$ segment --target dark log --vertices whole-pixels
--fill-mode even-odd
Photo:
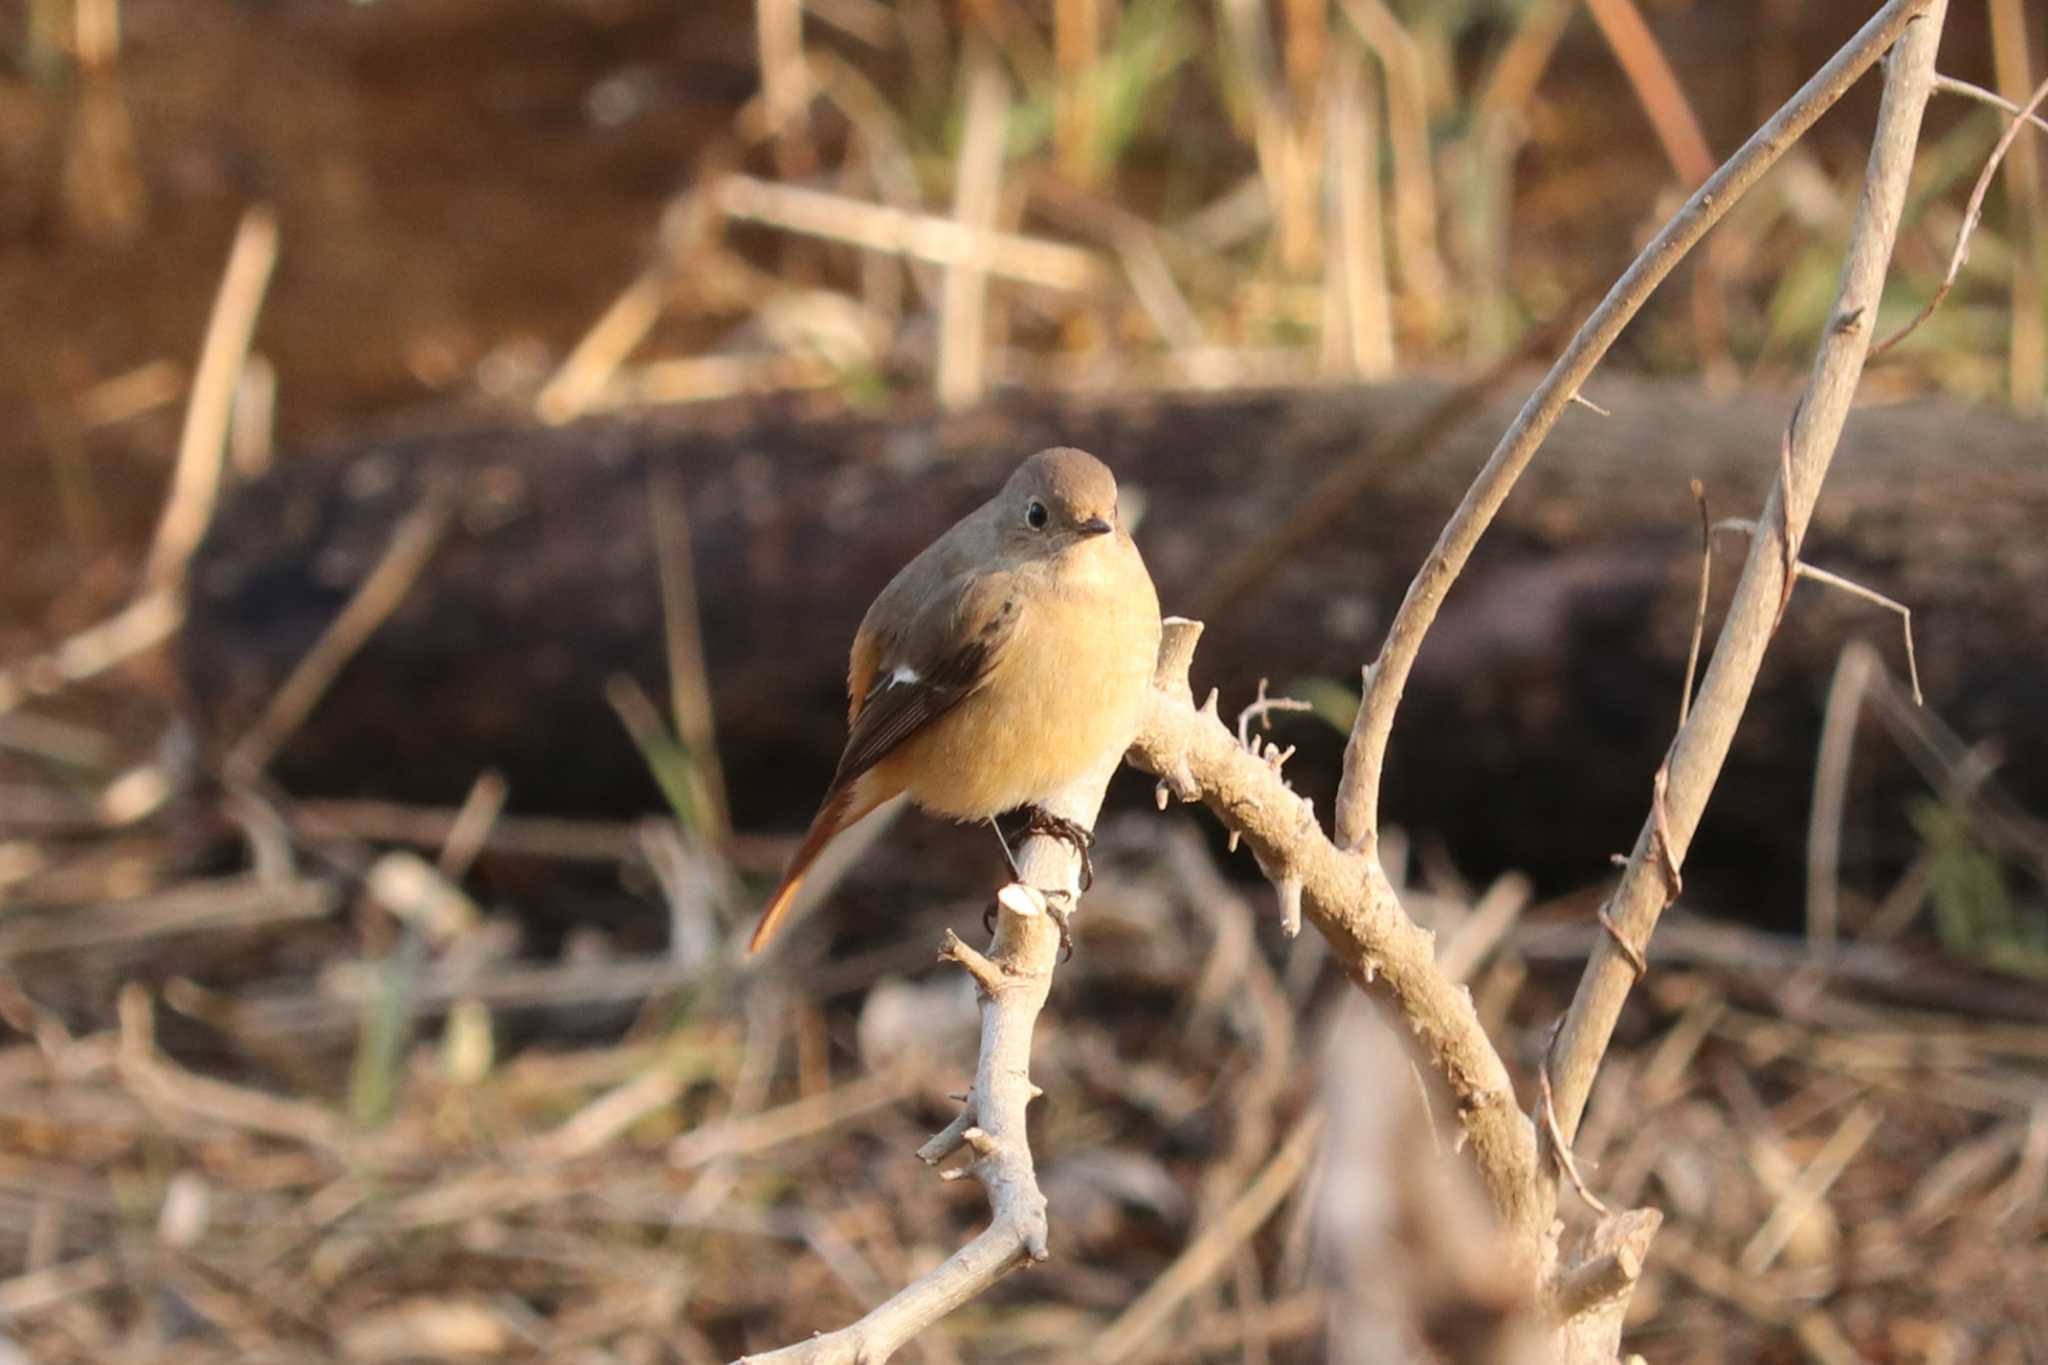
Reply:
[[[547,429],[510,426],[394,437],[301,455],[229,501],[199,559],[182,667],[213,747],[237,736],[337,611],[431,474],[457,480],[465,514],[407,600],[345,671],[272,769],[290,789],[452,802],[487,765],[508,775],[518,809],[565,812],[652,809],[654,793],[602,690],[621,671],[664,695],[660,606],[645,480],[656,461],[683,473],[722,757],[741,826],[795,828],[806,816],[843,740],[845,648],[865,603],[896,568],[1036,447],[1071,442],[1103,454],[1143,512],[1138,535],[1169,612],[1191,612],[1225,558],[1271,532],[1327,470],[1397,437],[1450,389],[1417,379],[1384,388],[1101,400],[1011,396],[965,416],[808,416],[797,407],[695,410]],[[1414,673],[1389,764],[1388,818],[1443,837],[1469,872],[1519,865],[1550,885],[1583,884],[1631,842],[1675,716],[1699,566],[1699,521],[1687,484],[1702,479],[1716,517],[1754,515],[1774,469],[1789,396],[1713,400],[1694,388],[1604,379],[1593,394],[1613,415],[1568,411],[1453,595]],[[1853,417],[1804,554],[1912,607],[1929,706],[1968,739],[1994,746],[2020,800],[2048,806],[2048,438],[2041,423],[1934,401],[1866,407]],[[1520,399],[1510,386],[1469,409],[1422,459],[1398,459],[1264,581],[1213,604],[1196,670],[1235,707],[1268,675],[1279,689],[1322,678],[1353,689],[1415,567]],[[1898,617],[1808,583],[1797,592],[1695,852],[1688,884],[1789,906],[1796,898],[1822,701],[1841,645],[1860,634],[1904,673]],[[1882,740],[1863,736],[1848,851],[1892,864],[1904,853],[1902,804],[1923,789]],[[1327,812],[1342,738],[1321,722],[1295,718],[1282,734],[1302,747],[1289,771]],[[1741,545],[1723,536],[1716,584],[1732,584]]]

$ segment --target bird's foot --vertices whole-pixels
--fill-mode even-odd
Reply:
[[[1048,892],[1040,891],[1046,903],[1046,910],[1059,932],[1061,948],[1060,962],[1070,960],[1074,951],[1070,920],[1073,910],[1073,894],[1064,888]],[[995,932],[998,906],[993,902],[984,910],[983,923],[984,931],[991,934]]]
[[[1074,907],[1074,898],[1071,892],[1065,889],[1045,893],[1046,910],[1059,932],[1061,950],[1059,960],[1062,964],[1071,959],[1074,953],[1071,918]]]
[[[1050,813],[1038,807],[1032,807],[1026,829],[1028,833],[1043,834],[1068,843],[1078,854],[1080,861],[1080,888],[1084,893],[1092,886],[1093,874],[1090,850],[1096,839],[1090,829],[1076,821]]]

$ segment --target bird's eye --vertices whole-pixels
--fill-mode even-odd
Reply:
[[[1028,526],[1033,529],[1043,529],[1049,521],[1049,512],[1044,503],[1034,497],[1027,505],[1025,518]]]

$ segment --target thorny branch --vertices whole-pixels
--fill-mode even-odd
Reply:
[[[1242,746],[1211,705],[1195,708],[1186,672],[1200,624],[1169,618],[1162,644],[1162,671],[1129,759],[1182,800],[1200,800],[1248,844],[1268,876],[1293,893],[1357,981],[1380,984],[1408,1020],[1431,1063],[1449,1084],[1489,1195],[1516,1228],[1533,1228],[1533,1211],[1520,1207],[1535,1191],[1536,1147],[1533,1128],[1516,1106],[1509,1076],[1480,1023],[1468,989],[1451,983],[1435,966],[1434,935],[1409,919],[1375,858],[1339,849],[1325,836],[1308,801],[1288,789],[1278,771]]]
[[[1946,1],[1936,0],[1924,10],[1924,22],[1909,28],[1891,58],[1865,182],[1833,313],[1838,323],[1827,330],[1791,427],[1783,475],[1769,495],[1696,702],[1659,773],[1664,780],[1608,908],[1622,938],[1641,946],[1672,896],[1662,859],[1681,864],[1742,714],[1797,566],[1796,548],[1804,535],[1869,350],[1871,328],[1900,218],[1925,104],[1933,88],[1933,63]],[[1547,1071],[1555,1090],[1561,1140],[1571,1141],[1635,972],[1620,948],[1605,939],[1598,941],[1567,1017],[1549,1052]]]

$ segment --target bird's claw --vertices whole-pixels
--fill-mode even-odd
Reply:
[[[1074,897],[1070,891],[1060,889],[1040,893],[1045,900],[1047,914],[1059,931],[1061,948],[1060,963],[1072,958],[1074,951],[1071,924]],[[993,902],[984,909],[983,922],[984,931],[991,934],[995,933],[998,905]]]
[[[1030,812],[1027,833],[1043,834],[1068,843],[1078,854],[1080,862],[1080,887],[1084,893],[1091,888],[1093,879],[1092,860],[1090,852],[1096,838],[1090,829],[1076,821],[1033,807]]]
[[[1059,932],[1061,948],[1059,962],[1063,963],[1073,958],[1074,946],[1071,928],[1071,917],[1074,906],[1072,893],[1064,889],[1045,893],[1046,910]]]

